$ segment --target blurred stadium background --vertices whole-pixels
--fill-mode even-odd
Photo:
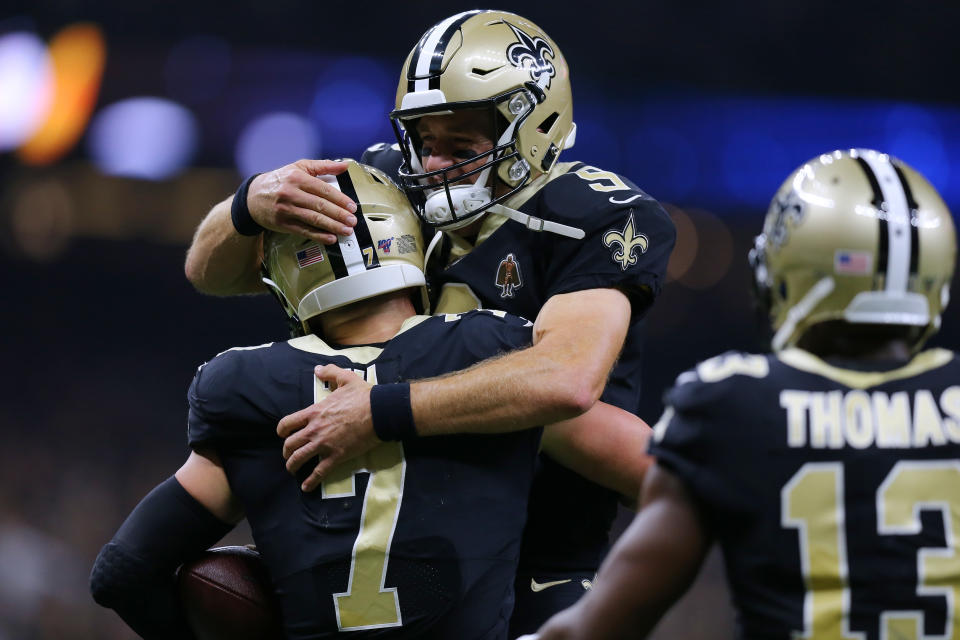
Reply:
[[[208,208],[234,190],[242,176],[306,157],[357,157],[369,143],[392,140],[387,114],[403,57],[427,26],[474,3],[172,2],[55,1],[5,3],[0,14],[0,257],[2,265],[0,434],[0,640],[134,637],[110,613],[97,609],[87,594],[86,577],[95,554],[139,498],[185,459],[185,391],[197,365],[227,347],[284,338],[281,313],[269,297],[214,299],[196,294],[182,276],[182,259],[193,230]],[[704,357],[729,348],[756,349],[763,343],[751,305],[746,254],[771,194],[792,167],[833,148],[864,146],[889,151],[919,169],[937,186],[955,213],[960,211],[960,86],[956,83],[960,5],[939,1],[747,1],[727,4],[677,0],[630,3],[595,0],[584,6],[552,2],[498,3],[538,22],[558,42],[570,62],[579,132],[577,147],[565,156],[624,173],[669,207],[680,231],[668,284],[650,317],[642,417],[653,423],[661,411],[660,395],[678,373]],[[662,625],[656,637],[728,638],[734,628],[719,562],[714,556],[694,590]],[[960,327],[955,304],[936,343],[956,348]]]

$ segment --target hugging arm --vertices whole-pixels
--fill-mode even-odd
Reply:
[[[494,433],[518,430],[567,420],[588,411],[599,398],[625,339],[631,315],[629,299],[619,290],[604,288],[580,291],[552,296],[541,310],[534,325],[533,346],[493,358],[457,373],[410,383],[410,406],[417,435],[424,436],[458,433]],[[331,468],[371,449],[380,442],[374,431],[370,385],[337,367],[326,365],[317,376],[336,385],[337,389],[322,401],[280,420],[278,434],[285,438],[284,451],[289,471],[294,472],[319,454],[323,458],[303,484],[304,490],[313,490]]]
[[[575,418],[550,425],[545,428],[542,439],[542,448],[554,460],[596,483],[620,493],[629,504],[634,505],[638,500],[644,476],[647,470],[653,463],[653,458],[645,452],[652,430],[645,422],[633,414],[603,402],[597,402],[588,412]]]
[[[347,163],[324,160],[301,160],[255,177],[250,183],[247,192],[247,209],[254,222],[266,229],[300,235],[328,245],[336,242],[336,234],[348,235],[355,221],[356,206],[350,198],[317,176],[336,175],[346,170]],[[231,295],[264,292],[265,288],[259,278],[261,235],[246,236],[237,232],[230,214],[234,196],[231,195],[210,210],[196,231],[185,260],[185,276],[199,291],[216,295]]]
[[[192,639],[193,635],[188,626],[179,603],[174,572],[184,561],[210,547],[222,538],[242,516],[230,494],[225,475],[211,454],[193,453],[178,473],[153,489],[134,509],[111,540],[100,551],[90,577],[91,594],[98,604],[113,609],[134,631],[147,640]],[[199,496],[192,496],[191,489],[199,490]]]

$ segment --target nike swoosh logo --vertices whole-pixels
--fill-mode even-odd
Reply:
[[[541,583],[536,582],[532,577],[530,587],[533,592],[539,592],[548,588],[559,585],[571,582],[573,580],[571,579],[560,580]]]

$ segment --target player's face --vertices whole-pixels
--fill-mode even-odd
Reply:
[[[489,113],[477,110],[466,110],[444,115],[430,115],[421,117],[416,126],[417,132],[422,141],[421,162],[425,171],[429,172],[445,168],[477,156],[494,148],[493,133]],[[454,178],[480,166],[490,158],[484,158],[466,165],[448,175],[448,179]],[[480,176],[479,172],[465,179],[473,184]],[[440,175],[430,178],[436,183],[442,182]]]

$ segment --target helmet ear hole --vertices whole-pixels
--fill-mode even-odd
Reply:
[[[559,117],[559,112],[554,112],[546,118],[537,126],[537,130],[541,133],[548,134],[551,129],[556,122]]]

